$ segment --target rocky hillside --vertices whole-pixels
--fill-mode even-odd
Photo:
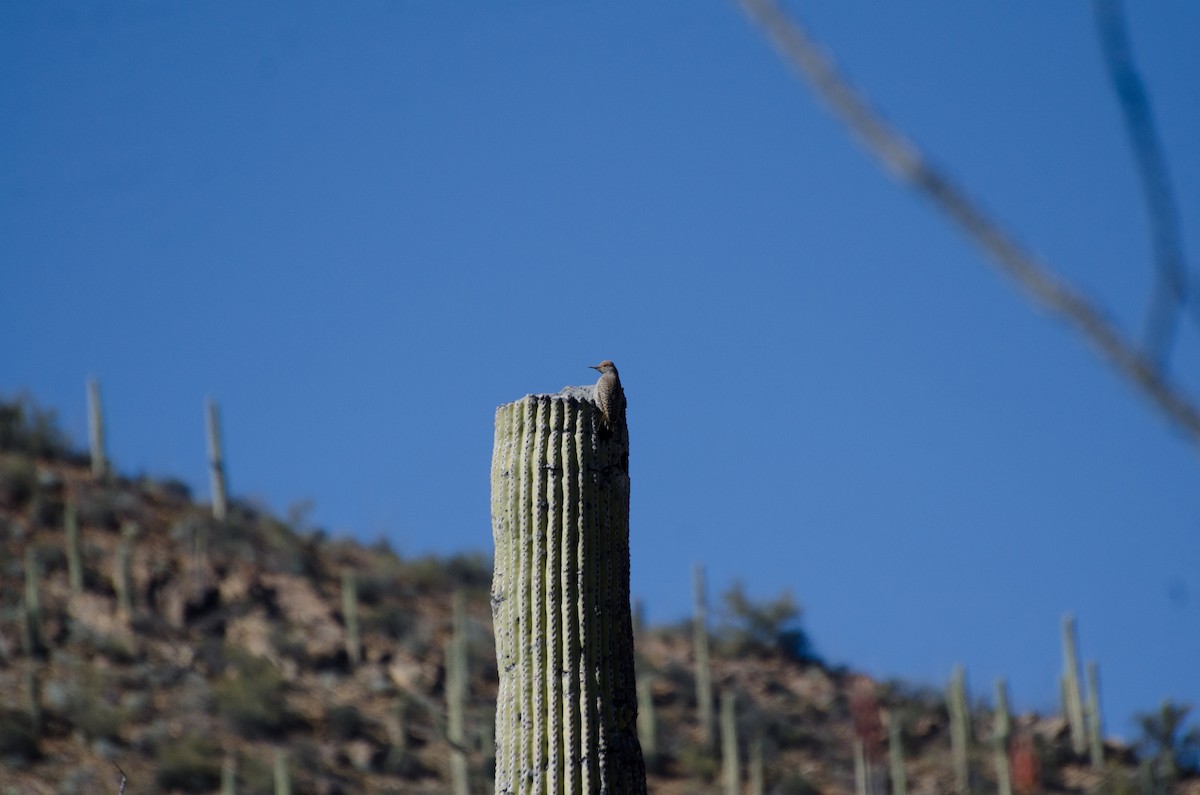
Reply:
[[[453,746],[447,739],[447,653],[453,632],[452,595],[460,592],[465,610],[458,622],[468,658],[465,752],[471,792],[489,792],[496,675],[488,597],[491,578],[486,558],[402,559],[382,544],[370,547],[299,528],[236,500],[220,522],[181,483],[99,474],[61,438],[50,418],[21,401],[0,405],[0,794],[117,793],[179,792],[300,793],[449,792]],[[888,732],[892,732],[912,794],[954,791],[947,708],[941,695],[829,668],[796,652],[795,633],[774,633],[771,606],[741,605],[741,619],[713,637],[712,680],[718,692],[736,695],[730,715],[745,778],[762,793],[854,793],[856,747],[861,748],[874,793],[888,792]],[[687,626],[639,630],[638,662],[644,718],[654,717],[650,791],[657,793],[723,792],[719,737],[705,738],[698,719],[692,635]],[[1169,785],[1154,784],[1128,749],[1109,744],[1102,769],[1071,752],[1064,721],[1030,715],[1014,719],[1009,755],[1016,792],[1150,792],[1200,793],[1200,782],[1175,772]],[[972,712],[969,766],[974,792],[996,792],[992,715],[978,706]]]

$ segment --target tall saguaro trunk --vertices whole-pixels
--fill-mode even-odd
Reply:
[[[212,515],[218,521],[225,521],[227,512],[226,477],[222,447],[218,409],[216,402],[210,398],[206,403],[206,425],[212,499]]]
[[[645,766],[637,734],[637,710],[630,598],[628,435],[623,423],[607,427],[587,388],[569,388],[555,395],[531,395],[497,409],[491,479],[495,557],[492,604],[500,683],[497,701],[495,794],[500,795],[645,795]]]
[[[104,478],[108,471],[108,466],[105,449],[105,435],[99,385],[97,379],[91,378],[87,381],[88,410],[89,418],[89,441],[92,473],[95,478]]]

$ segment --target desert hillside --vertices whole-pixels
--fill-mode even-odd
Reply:
[[[295,793],[443,793],[451,790],[452,755],[465,754],[469,792],[490,793],[496,672],[489,602],[489,552],[447,559],[403,558],[381,543],[369,547],[306,528],[234,499],[219,520],[179,482],[120,476],[111,464],[98,469],[59,433],[51,416],[22,400],[0,404],[0,795],[118,793],[184,792]],[[723,597],[728,619],[713,629],[707,663],[718,704],[706,737],[697,698],[697,653],[691,626],[638,627],[637,654],[643,740],[654,793],[723,793],[722,758],[736,748],[743,791],[787,794],[893,792],[902,769],[908,793],[953,793],[957,779],[950,716],[965,707],[966,773],[972,793],[997,793],[1001,757],[1014,792],[1200,793],[1186,738],[1171,733],[1139,761],[1133,749],[1111,743],[1080,753],[1073,744],[1067,721],[1057,716],[1013,716],[1003,743],[996,742],[997,717],[988,704],[948,705],[944,694],[893,682],[877,682],[813,658],[790,601],[753,604],[735,590]],[[448,665],[454,648],[466,651],[465,740],[448,741]]]

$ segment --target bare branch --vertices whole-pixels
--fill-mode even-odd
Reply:
[[[1148,211],[1157,278],[1146,330],[1145,346],[1147,353],[1161,369],[1167,369],[1180,312],[1189,307],[1189,290],[1178,210],[1146,90],[1134,63],[1122,7],[1120,0],[1093,0],[1093,8],[1104,62],[1113,84],[1129,138]],[[1193,306],[1191,319],[1200,329],[1200,307]]]
[[[1024,248],[945,175],[933,167],[914,144],[891,128],[843,78],[800,23],[786,15],[775,0],[738,0],[749,17],[761,27],[784,58],[796,67],[818,95],[897,179],[909,183],[926,196],[991,256],[1002,272],[1013,278],[1032,299],[1066,319],[1125,377],[1137,385],[1154,404],[1200,445],[1200,407],[1168,380],[1165,374],[1126,340],[1101,310]]]

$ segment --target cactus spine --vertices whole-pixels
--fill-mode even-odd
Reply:
[[[290,773],[286,751],[277,748],[275,755],[274,766],[274,787],[275,795],[291,795],[291,788]]]
[[[25,565],[25,585],[23,639],[26,654],[31,656],[40,653],[43,649],[40,603],[40,564],[35,547],[31,545],[26,548]]]
[[[1062,639],[1064,664],[1063,679],[1064,707],[1069,725],[1073,751],[1077,756],[1086,752],[1086,735],[1079,677],[1079,666],[1076,648],[1076,628],[1074,616],[1068,613],[1062,620]]]
[[[740,787],[740,765],[737,730],[735,715],[736,705],[736,699],[733,692],[723,691],[720,698],[720,727],[722,747],[724,791],[726,795],[739,795]]]
[[[496,724],[497,750],[495,792],[514,795],[559,794],[645,795],[645,768],[636,732],[636,692],[629,590],[629,511],[628,438],[624,426],[607,427],[587,388],[570,388],[556,395],[532,395],[497,408],[491,483],[495,564],[491,597],[499,673]]]
[[[995,757],[998,795],[1012,795],[1011,771],[1009,766],[1008,749],[1008,740],[1011,731],[1011,727],[1007,696],[1007,690],[1005,680],[1001,678],[996,681],[996,700],[993,731],[993,740],[995,747]]]
[[[99,387],[97,379],[89,378],[87,384],[88,405],[89,413],[89,436],[91,460],[91,470],[94,477],[101,478],[107,476],[108,466],[105,450],[105,435]]]
[[[67,559],[70,589],[75,595],[83,592],[83,575],[82,558],[80,546],[80,532],[76,510],[73,504],[68,504],[65,509],[64,522],[65,528]]]
[[[358,609],[356,578],[352,569],[343,570],[341,586],[342,609],[345,626],[345,647],[350,664],[356,668],[361,661],[362,650]]]
[[[714,723],[714,701],[710,668],[706,589],[704,568],[700,563],[693,566],[693,585],[694,607],[693,627],[695,666],[695,677],[697,692],[697,700],[702,741],[707,748],[712,749],[715,740]]]
[[[888,731],[889,746],[888,750],[892,788],[892,795],[907,795],[907,781],[904,763],[900,721],[894,713],[890,717]]]
[[[465,704],[469,682],[466,637],[465,601],[462,591],[455,591],[452,598],[452,632],[447,651],[446,691],[448,718],[448,737],[451,747],[451,766],[452,792],[456,795],[469,795],[468,761],[466,751]]]
[[[226,478],[222,448],[218,409],[216,402],[210,398],[206,402],[207,440],[212,498],[212,513],[215,520],[224,521],[227,513]]]
[[[1091,765],[1096,769],[1102,769],[1104,765],[1104,752],[1102,734],[1102,718],[1099,701],[1099,682],[1098,665],[1094,662],[1089,662],[1086,670],[1087,682],[1086,724]]]
[[[956,791],[961,795],[969,795],[969,769],[968,765],[969,719],[965,682],[965,669],[960,665],[954,668],[948,694],[948,705],[951,725],[950,727],[953,763]]]

